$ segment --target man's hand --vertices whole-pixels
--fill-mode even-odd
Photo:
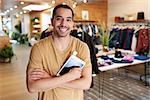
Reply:
[[[32,70],[28,72],[28,79],[32,81],[39,80],[39,79],[50,78],[51,77],[45,70],[38,68],[34,68],[36,69],[32,69]]]
[[[80,68],[74,67],[76,68],[72,68],[67,74],[69,74],[70,78],[72,78],[72,80],[79,79],[81,76],[82,69]]]

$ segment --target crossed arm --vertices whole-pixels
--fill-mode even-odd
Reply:
[[[63,75],[58,77],[49,75],[45,70],[37,68],[38,69],[29,69],[27,73],[27,85],[29,92],[35,92],[44,91],[55,88],[60,87],[67,88],[82,89],[82,90],[89,89],[91,84],[92,78],[91,76],[92,72],[92,68],[90,67],[86,67],[81,70],[80,68],[74,68],[72,69],[67,73]]]

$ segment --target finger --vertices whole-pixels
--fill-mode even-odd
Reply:
[[[42,79],[41,78],[33,77],[29,79],[29,80],[33,81],[38,80]]]
[[[43,69],[39,68],[35,68],[32,70],[39,71],[43,71]]]
[[[72,68],[79,71],[83,71],[82,70],[81,68],[74,67],[76,68]]]
[[[40,75],[31,75],[27,77],[31,80],[35,79],[39,79],[44,78]]]
[[[35,67],[34,71],[38,71],[42,72],[47,73],[44,69],[36,68]]]
[[[33,68],[29,70],[29,73],[36,71],[44,72],[43,71],[43,70],[39,68]]]
[[[43,70],[39,69],[34,69],[36,70],[33,70],[29,73],[37,73],[41,74],[45,74],[48,73]]]
[[[29,75],[44,75],[44,73],[42,72],[32,71],[34,72],[29,73]]]

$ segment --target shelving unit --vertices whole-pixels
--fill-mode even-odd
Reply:
[[[32,19],[32,34],[40,34],[41,30],[40,19],[35,17],[35,18]]]
[[[148,20],[123,20],[125,21],[116,22],[119,23],[142,23],[150,21]]]

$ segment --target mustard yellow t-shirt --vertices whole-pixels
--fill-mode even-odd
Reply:
[[[51,35],[47,38],[42,40],[34,45],[31,51],[29,62],[27,67],[29,67],[26,69],[35,68],[41,68],[46,70],[50,75],[55,76],[56,74],[67,59],[72,53],[73,51],[77,51],[77,56],[86,62],[85,67],[91,67],[90,54],[88,46],[83,42],[76,38],[71,36],[71,38],[70,42],[68,46],[64,51],[60,51],[54,43],[54,42]],[[83,100],[83,90],[75,89],[58,88],[54,88],[47,91],[41,92],[39,94],[39,100]]]

